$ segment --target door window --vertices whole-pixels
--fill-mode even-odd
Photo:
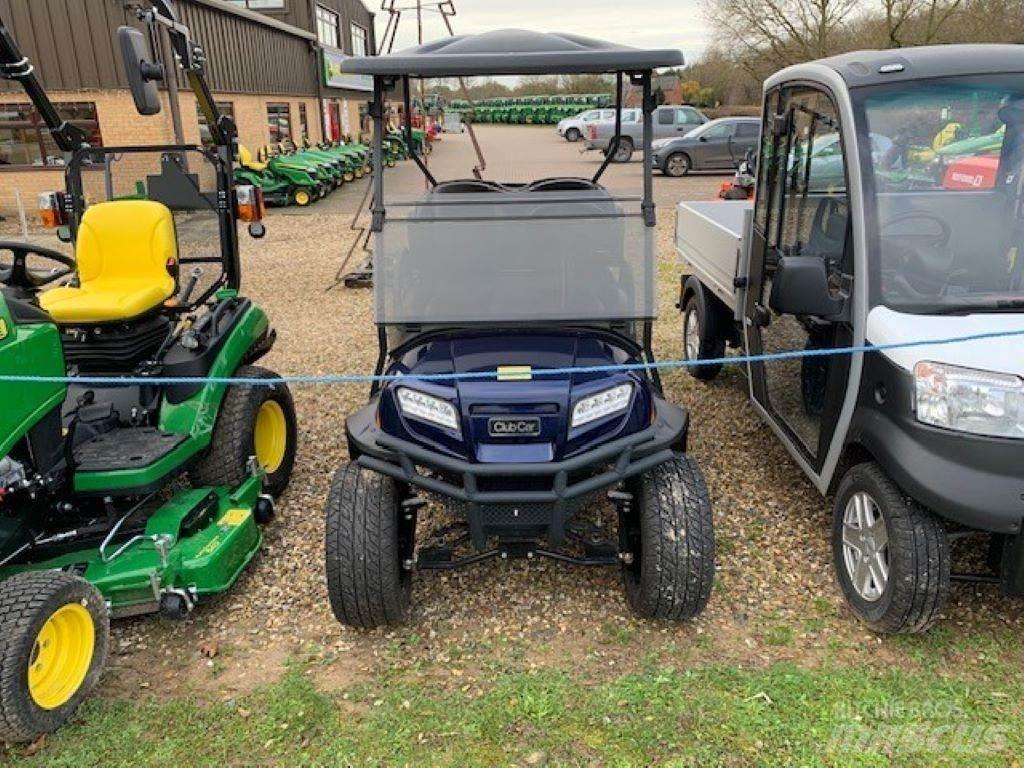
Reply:
[[[735,124],[726,122],[715,125],[707,129],[703,134],[706,139],[711,140],[725,140],[731,137],[735,129]]]
[[[806,257],[823,260],[833,299],[850,293],[853,277],[850,217],[845,156],[837,111],[828,94],[806,86],[783,91],[772,129],[767,128],[764,153],[766,183],[759,193],[756,227],[765,229],[755,240],[763,249],[762,282],[756,296],[759,304],[768,314],[769,322],[759,330],[761,351],[768,354],[848,346],[853,338],[849,324],[830,317],[798,316],[777,311],[772,305],[772,285],[782,257]],[[793,434],[808,458],[819,461],[827,450],[846,389],[849,361],[844,357],[813,357],[773,361],[761,367],[763,384],[760,396],[768,410]]]
[[[658,125],[670,126],[675,124],[676,120],[676,111],[669,109],[658,110]]]
[[[735,135],[737,139],[756,141],[758,139],[760,132],[760,127],[757,123],[744,122],[737,125]]]
[[[691,108],[677,109],[677,120],[680,125],[692,125],[696,126],[702,124],[702,120],[700,114],[695,110]]]

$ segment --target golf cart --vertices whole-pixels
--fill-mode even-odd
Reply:
[[[414,570],[458,568],[489,559],[547,558],[577,565],[622,567],[629,605],[640,615],[681,621],[701,613],[709,598],[714,574],[714,542],[711,504],[700,468],[687,453],[688,413],[663,399],[659,379],[641,366],[653,360],[651,341],[655,313],[654,207],[651,164],[647,161],[642,197],[616,197],[599,183],[609,160],[593,178],[549,178],[522,185],[475,179],[440,182],[413,152],[430,190],[416,197],[385,199],[383,174],[377,174],[373,212],[375,289],[380,351],[377,373],[396,378],[372,389],[369,403],[346,422],[351,461],[335,475],[327,510],[326,562],[331,605],[340,622],[358,626],[392,625],[407,616]],[[507,30],[457,38],[382,57],[347,59],[345,71],[374,77],[375,154],[381,157],[385,91],[399,85],[408,99],[411,77],[443,78],[479,75],[611,73],[642,88],[647,111],[652,112],[651,69],[683,62],[679,51],[644,51],[573,36]],[[417,514],[429,495],[442,501],[457,519],[448,538],[416,551]],[[608,541],[578,513],[605,493],[617,507],[617,539]],[[633,370],[565,372],[566,367],[631,366]],[[651,131],[644,142],[649,162]]]
[[[855,53],[787,69],[766,82],[763,133],[755,202],[683,203],[678,210],[677,245],[690,270],[682,284],[685,356],[714,361],[731,345],[754,355],[908,343],[1024,330],[1024,50],[1019,46],[978,45]],[[951,579],[998,582],[1009,594],[1024,594],[1024,359],[1021,338],[990,339],[757,363],[748,366],[750,393],[756,407],[822,494],[834,495],[832,545],[839,584],[853,612],[877,632],[918,632],[930,627],[942,613]],[[940,149],[924,166],[913,148],[927,144],[952,119],[1003,136],[944,158]],[[979,533],[991,534],[990,573],[951,573],[951,544]],[[697,378],[712,379],[721,368],[715,364],[692,369]]]
[[[143,16],[149,29],[165,26],[214,136],[216,147],[90,147],[81,131],[63,120],[0,20],[0,75],[22,84],[65,158],[67,191],[42,196],[44,222],[61,227],[61,237],[74,245],[75,256],[31,244],[0,242],[0,375],[46,378],[36,382],[0,381],[0,688],[0,741],[27,741],[56,729],[69,719],[99,678],[108,652],[109,617],[155,612],[184,619],[201,599],[228,589],[260,548],[260,525],[273,518],[274,498],[287,487],[294,461],[296,424],[288,387],[254,364],[271,349],[276,337],[264,312],[241,294],[237,218],[251,219],[251,233],[261,237],[260,201],[252,188],[233,187],[234,125],[217,112],[202,75],[202,51],[176,19],[172,3],[157,0]],[[155,81],[166,74],[150,60],[147,37],[135,28],[120,30],[128,75],[142,114],[155,114],[160,104]],[[263,388],[196,382],[209,376],[267,380]]]

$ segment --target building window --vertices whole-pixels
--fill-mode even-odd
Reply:
[[[226,0],[232,5],[256,11],[271,10],[283,10],[286,6],[286,0]]]
[[[316,9],[316,15],[317,35],[321,44],[335,48],[340,48],[340,18],[338,14],[317,4]]]
[[[64,165],[64,153],[57,147],[43,121],[31,104],[0,104],[0,166],[30,166],[39,167]],[[97,147],[103,146],[95,103],[85,102],[69,103],[59,103],[55,105],[62,117],[84,131],[90,144]]]
[[[213,146],[213,139],[205,117],[197,103],[197,112],[201,142],[203,146],[209,147]],[[216,105],[221,115],[228,117],[234,120],[234,107],[232,102],[217,102]]]
[[[353,56],[365,56],[369,54],[369,33],[367,29],[357,24],[351,23],[352,53]]]
[[[273,143],[279,143],[291,139],[292,134],[291,115],[291,108],[290,104],[284,103],[272,103],[268,105],[268,125],[270,140]]]
[[[300,143],[305,140],[313,141],[309,131],[309,127],[307,105],[304,103],[300,103],[299,108],[300,136]]]

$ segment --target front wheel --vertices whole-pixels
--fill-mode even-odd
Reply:
[[[948,538],[941,521],[900,490],[879,465],[869,462],[851,468],[841,482],[834,505],[832,538],[833,556],[839,584],[850,607],[857,617],[877,633],[907,634],[924,632],[937,621],[948,597],[951,565]]]
[[[299,189],[294,192],[292,200],[293,204],[299,207],[308,207],[313,201],[313,196],[307,189]]]
[[[656,468],[630,484],[633,500],[621,515],[620,524],[630,558],[622,567],[627,601],[634,612],[642,617],[680,621],[694,618],[703,611],[710,598],[715,572],[715,541],[712,507],[706,483],[697,462],[689,456],[677,456],[671,461]]]
[[[289,389],[274,372],[254,366],[243,366],[235,373],[235,378],[266,381],[262,386],[240,385],[229,387],[221,406],[209,451],[189,473],[195,487],[225,487],[236,488],[251,477],[250,461],[254,458],[265,473],[264,490],[275,497],[279,497],[289,485],[295,461],[297,446],[297,422],[293,400]]]
[[[570,128],[565,135],[566,140],[571,143],[577,143],[582,139],[582,135],[580,130],[576,128]]]
[[[412,582],[411,563],[415,549],[415,515],[402,510],[400,487],[396,481],[350,463],[340,469],[333,480],[327,507],[325,552],[328,594],[333,613],[339,622],[349,626],[367,628],[398,625],[405,621],[410,607]]]
[[[618,163],[627,163],[631,161],[634,151],[634,146],[631,140],[627,138],[622,138],[612,157],[613,162]]]
[[[691,160],[685,153],[675,153],[665,160],[664,172],[667,176],[678,178],[687,176],[691,170]]]
[[[82,702],[98,682],[106,660],[109,635],[109,617],[105,602],[95,587],[79,577],[60,571],[42,571],[15,575],[0,585],[0,740],[12,743],[32,741],[61,727],[73,716]]]

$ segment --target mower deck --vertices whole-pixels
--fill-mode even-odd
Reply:
[[[72,572],[96,586],[116,616],[133,615],[158,611],[165,594],[186,596],[190,610],[198,597],[222,592],[230,588],[261,546],[262,535],[255,518],[257,506],[265,501],[261,498],[262,478],[255,476],[233,493],[224,488],[202,488],[181,490],[162,504],[146,521],[143,530],[130,530],[131,517],[126,517],[123,526],[95,547],[81,548],[40,561],[0,569],[0,581],[19,572],[57,570]]]

